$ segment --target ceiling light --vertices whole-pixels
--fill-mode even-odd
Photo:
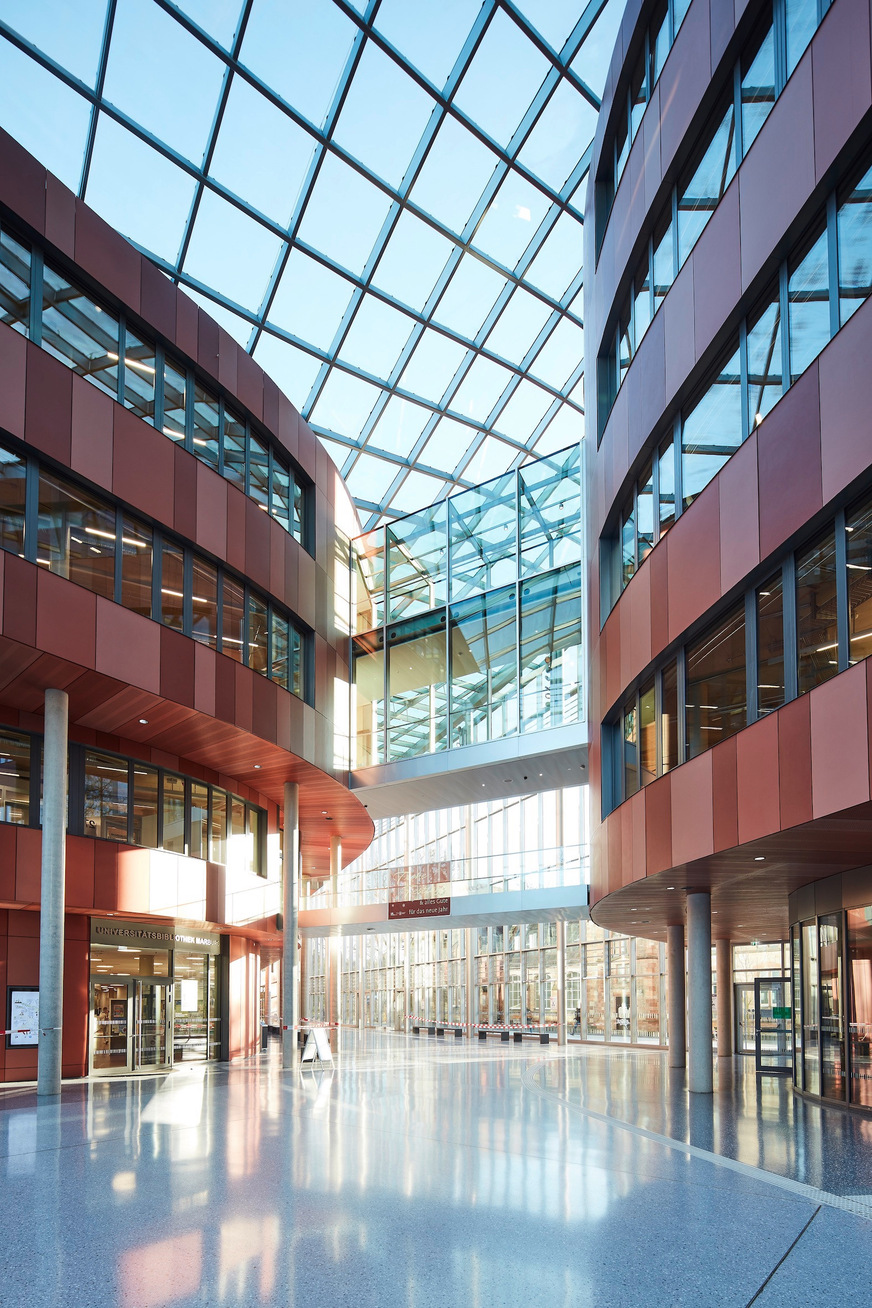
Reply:
[[[755,861],[765,861],[765,856],[755,856],[754,862]]]
[[[263,765],[257,764],[254,765],[255,770],[260,770],[262,766]]]
[[[673,890],[676,888],[673,886],[667,886],[667,890]]]
[[[138,722],[142,725],[147,725],[149,720],[145,718],[140,718]]]

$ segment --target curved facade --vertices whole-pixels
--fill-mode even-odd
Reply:
[[[868,517],[872,493],[868,367],[872,314],[870,13],[868,4],[835,0],[824,13],[812,4],[724,6],[693,0],[684,14],[630,3],[611,68],[595,149],[587,216],[586,363],[588,386],[588,455],[591,654],[592,915],[601,926],[659,938],[685,921],[688,891],[710,896],[712,938],[727,941],[787,939],[791,893],[872,862],[870,681],[866,581],[872,570]],[[837,1098],[853,1099],[845,1022],[852,1021],[840,974],[829,1012],[797,1002],[797,1040],[839,1064]],[[829,1020],[838,1050],[821,1053]]]
[[[326,877],[334,837],[348,862],[368,846],[373,823],[348,789],[348,539],[359,527],[349,497],[325,450],[288,400],[228,334],[5,134],[0,134],[0,587],[0,744],[3,786],[0,837],[0,977],[8,1008],[37,983],[40,885],[40,753],[44,692],[54,687],[69,694],[70,790],[67,853],[64,1075],[82,1075],[94,1061],[95,1041],[108,1055],[147,1010],[160,1027],[165,1013],[167,1046],[149,1050],[154,1065],[187,1056],[179,1033],[201,1018],[209,1034],[188,1048],[226,1057],[250,1050],[257,1031],[258,953],[279,943],[281,806],[284,782],[298,782],[303,875]],[[0,1054],[0,1079],[26,1079],[36,1072],[36,1048],[8,1036]],[[95,1001],[94,980],[115,976],[129,962],[130,993]],[[134,977],[176,977],[176,997]]]

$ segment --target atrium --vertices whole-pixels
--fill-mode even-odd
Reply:
[[[457,1303],[804,1304],[826,1265],[829,1296],[865,1303],[872,1260],[872,1089],[872,455],[867,437],[872,296],[872,5],[863,0],[12,0],[0,10],[0,991],[0,1235],[30,1256],[10,1263],[0,1303],[111,1304]]]

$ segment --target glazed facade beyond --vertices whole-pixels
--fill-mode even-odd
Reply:
[[[348,763],[348,540],[359,528],[348,495],[328,456],[297,412],[240,346],[9,137],[0,133],[0,222],[29,252],[46,289],[19,322],[5,293],[0,328],[0,545],[0,710],[3,786],[0,831],[0,987],[9,1019],[38,982],[40,852],[38,759],[46,689],[66,690],[70,709],[70,813],[67,846],[63,1075],[167,1065],[175,1059],[249,1053],[259,1032],[257,1004],[261,954],[279,947],[281,801],[285,781],[299,782],[303,874],[327,875],[331,837],[339,837],[346,862],[367,847],[373,824],[344,786]],[[75,332],[62,306],[76,293],[114,324],[120,358],[65,347]],[[95,923],[111,920],[177,936],[170,947],[96,944]],[[36,1071],[36,1047],[9,1037],[0,1051],[0,1080],[29,1079]],[[135,1044],[132,1026],[163,1031],[163,1043]],[[135,394],[122,378],[135,363],[145,381]],[[57,337],[39,333],[53,312]],[[106,324],[93,316],[92,344]],[[214,415],[214,448],[204,421]]]
[[[631,356],[608,415],[596,420],[597,396],[588,388],[588,427],[603,439],[588,444],[591,651],[592,917],[604,927],[662,938],[667,926],[684,922],[685,890],[710,890],[714,939],[787,939],[789,895],[800,887],[872,862],[871,682],[862,624],[851,622],[870,561],[856,553],[856,515],[872,490],[868,434],[871,306],[863,294],[841,314],[841,289],[866,286],[865,258],[845,260],[848,233],[838,215],[869,167],[872,111],[872,48],[868,2],[835,0],[807,10],[808,45],[780,86],[674,279],[669,282]],[[610,340],[661,210],[696,165],[694,152],[720,109],[719,94],[773,15],[772,4],[723,5],[692,0],[637,127],[596,259],[592,194],[588,204],[586,333],[589,377]],[[694,444],[712,463],[700,486],[682,497],[679,474],[672,487],[673,503],[641,551],[635,521],[632,566],[614,587],[614,542],[665,449],[715,383],[726,403],[703,409]],[[591,175],[607,178],[616,89],[619,104],[655,7],[629,4],[607,86]],[[794,367],[793,321],[823,315],[819,341]],[[756,367],[750,338],[767,303],[774,367]],[[790,281],[824,232],[821,268],[803,295],[792,295]],[[761,374],[773,382],[764,403],[742,410]],[[736,407],[736,439],[722,443],[718,423]],[[716,678],[698,675],[707,658],[721,660]],[[773,618],[773,578],[782,606]],[[629,757],[637,772],[620,776]]]

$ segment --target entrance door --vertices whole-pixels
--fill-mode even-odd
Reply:
[[[133,1058],[134,1070],[141,1071],[169,1067],[172,1047],[171,1027],[172,1007],[172,986],[166,982],[147,980],[136,981],[136,1003]]]
[[[755,988],[753,982],[735,984],[735,1005],[736,1023],[735,1036],[737,1053],[753,1055],[756,1049],[756,1019]]]
[[[755,1034],[756,1068],[758,1073],[787,1075],[792,1071],[793,1033],[791,998],[791,983],[787,978],[756,978],[754,983],[756,1016]]]
[[[91,982],[92,1071],[104,1073],[111,1072],[126,1073],[130,1068],[129,1034],[131,1025],[132,982],[108,979]]]

